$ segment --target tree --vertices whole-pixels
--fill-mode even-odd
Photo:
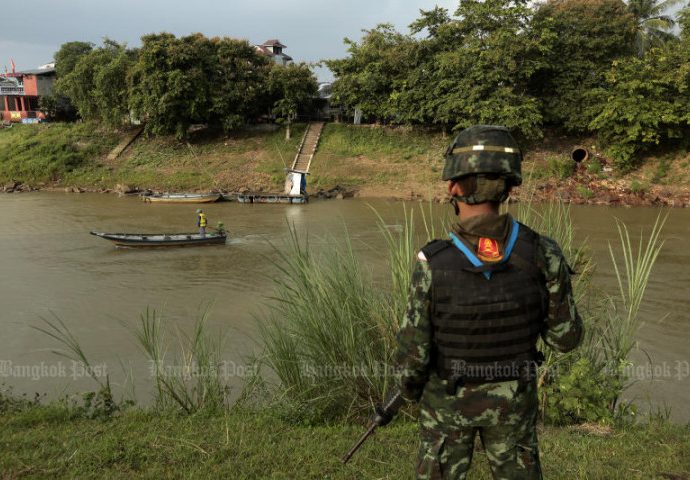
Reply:
[[[210,79],[214,77],[217,62],[216,48],[209,39],[198,33],[178,39],[170,33],[146,34],[142,39],[142,44],[137,61],[130,76],[130,106],[136,116],[146,121],[146,133],[160,135],[175,134],[178,139],[186,138],[190,125],[198,123],[205,123],[209,120],[212,107]]]
[[[104,60],[95,73],[93,94],[101,121],[112,126],[119,126],[129,122],[129,100],[128,77],[139,53],[135,50],[127,49],[125,45],[120,45],[114,42],[105,41],[103,50]]]
[[[319,89],[317,81],[308,65],[302,63],[284,66],[275,65],[271,68],[268,80],[268,89],[270,96],[273,101],[272,110],[277,117],[285,121],[287,125],[286,134],[286,140],[291,138],[290,128],[292,122],[300,111],[304,111],[311,107],[314,97]]]
[[[88,42],[75,41],[62,44],[59,50],[54,55],[56,74],[58,78],[65,76],[72,72],[80,58],[89,53],[93,50],[94,44]]]
[[[637,24],[635,43],[637,54],[641,56],[652,47],[659,47],[664,43],[677,37],[671,31],[675,25],[675,19],[666,13],[671,8],[685,2],[685,0],[628,0],[627,9],[633,16]]]
[[[541,112],[539,100],[527,92],[528,81],[537,69],[541,67],[544,56],[552,42],[551,33],[545,29],[537,30],[530,27],[532,12],[524,0],[464,0],[455,13],[456,19],[449,19],[442,9],[422,13],[422,18],[411,25],[414,33],[426,28],[429,34],[427,38],[419,42],[414,50],[414,67],[408,74],[395,96],[396,104],[405,119],[412,123],[434,123],[458,130],[479,123],[496,123],[504,125],[529,137],[540,137]]]
[[[540,6],[535,15],[532,28],[550,30],[554,36],[554,42],[543,66],[531,79],[530,92],[542,99],[545,122],[576,133],[588,132],[591,120],[598,115],[605,101],[606,93],[604,89],[606,82],[605,76],[614,60],[620,59],[632,54],[636,25],[635,20],[621,0],[552,0]]]
[[[607,96],[601,112],[591,123],[591,128],[597,130],[600,138],[609,144],[609,152],[620,169],[627,170],[635,166],[636,154],[647,147],[660,144],[663,140],[684,138],[689,134],[690,114],[687,107],[690,103],[690,47],[685,43],[677,46],[668,45],[648,50],[643,57],[631,56],[615,61],[612,68],[606,75],[607,85]]]
[[[220,125],[225,131],[240,127],[253,118],[262,109],[267,71],[267,60],[257,54],[254,48],[246,42],[227,38],[208,38],[199,33],[179,38],[167,33],[144,35],[138,58],[130,77],[130,106],[137,115],[146,121],[147,133],[159,135],[174,134],[180,139],[185,138],[192,124]]]
[[[215,56],[214,62],[216,66],[212,77],[210,122],[221,125],[226,132],[239,127],[257,116],[269,106],[267,101],[264,101],[265,95],[264,87],[266,83],[269,69],[269,61],[264,57],[257,55],[254,47],[247,42],[228,38],[214,38]]]
[[[410,70],[411,50],[415,42],[412,37],[398,33],[391,24],[382,24],[371,30],[364,30],[365,35],[359,43],[346,39],[349,55],[346,59],[329,60],[325,62],[337,78],[333,86],[333,100],[352,113],[356,109],[361,110],[365,117],[380,122],[395,120],[399,115],[390,99]]]
[[[429,38],[436,37],[440,28],[445,25],[449,24],[452,21],[446,8],[436,6],[434,9],[427,11],[420,8],[420,18],[414,21],[409,27],[412,34],[417,34],[425,30],[426,30]]]
[[[79,57],[70,72],[58,78],[55,88],[57,92],[67,97],[82,119],[100,121],[112,126],[119,126],[126,122],[126,116],[128,112],[127,77],[136,55],[135,51],[127,50],[125,46],[106,38],[102,47],[92,49],[87,53]]]

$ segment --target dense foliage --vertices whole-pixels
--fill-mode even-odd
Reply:
[[[333,97],[350,115],[359,109],[365,121],[394,124],[418,124],[456,130],[478,123],[494,123],[506,125],[524,137],[539,138],[546,126],[577,134],[597,134],[605,143],[618,166],[625,170],[633,164],[635,155],[646,147],[688,133],[686,71],[690,68],[690,60],[683,36],[688,22],[679,21],[681,38],[674,34],[675,21],[666,10],[682,0],[636,0],[625,3],[621,0],[549,0],[537,4],[523,0],[461,0],[453,16],[443,7],[424,12],[411,24],[409,33],[398,32],[389,24],[367,30],[360,41],[346,40],[349,54],[346,58],[326,61],[336,77]]]
[[[287,122],[287,138],[290,139],[290,125],[297,116],[301,109],[306,110],[312,105],[313,99],[316,95],[318,90],[318,84],[307,65],[301,64],[299,65],[288,65],[282,68],[272,68],[268,76],[268,92],[274,114],[278,119]]]
[[[279,66],[257,52],[248,42],[225,37],[208,38],[199,33],[179,38],[169,33],[144,35],[141,48],[132,49],[107,39],[100,48],[85,42],[71,42],[64,44],[55,56],[58,79],[56,91],[68,98],[82,119],[99,121],[113,126],[126,125],[132,118],[144,121],[149,134],[161,135],[174,134],[179,138],[184,138],[192,124],[207,124],[228,131],[238,128],[266,114],[292,118],[300,109],[308,107],[317,88],[315,77],[306,65]],[[51,110],[51,105],[46,105],[46,110]]]
[[[670,12],[685,0],[547,0],[538,4],[524,0],[461,0],[453,14],[441,6],[421,13],[405,34],[387,23],[365,31],[359,42],[347,38],[348,56],[324,61],[334,74],[333,99],[349,115],[360,112],[365,122],[426,126],[453,132],[477,123],[503,124],[527,139],[541,137],[545,128],[583,135],[597,135],[620,170],[632,168],[644,149],[690,134],[687,110],[690,62],[687,9],[679,9],[676,19]],[[318,84],[307,65],[276,66],[246,42],[227,38],[208,38],[199,33],[183,37],[162,33],[143,36],[141,49],[132,50],[107,39],[100,48],[85,42],[66,42],[55,56],[59,78],[57,92],[68,97],[82,118],[120,126],[132,117],[145,121],[148,134],[173,134],[182,139],[193,124],[209,124],[230,131],[266,115],[289,123],[300,113],[308,112]],[[46,101],[45,110],[54,110],[54,105]]]
[[[61,64],[59,71],[63,72],[56,83],[56,91],[68,98],[82,119],[101,121],[107,124],[117,126],[122,124],[128,113],[127,94],[127,75],[137,51],[129,50],[125,46],[106,38],[101,48],[85,50],[77,57],[70,60],[74,62],[69,68]],[[62,58],[73,49],[69,44],[65,44],[55,58]]]

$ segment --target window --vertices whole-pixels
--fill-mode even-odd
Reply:
[[[39,98],[37,97],[28,97],[24,100],[28,99],[28,110],[33,111],[39,111]]]

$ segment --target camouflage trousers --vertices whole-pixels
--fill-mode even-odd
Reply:
[[[432,429],[421,424],[421,442],[417,467],[417,479],[422,480],[462,480],[466,478],[472,462],[476,434],[479,434],[488,458],[494,479],[499,480],[525,480],[542,479],[539,457],[536,424],[537,411],[532,415],[527,415],[518,424],[492,426],[449,428],[444,429],[442,424]]]

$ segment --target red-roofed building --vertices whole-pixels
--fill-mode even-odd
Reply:
[[[283,49],[288,47],[284,45],[277,39],[271,39],[260,45],[256,45],[256,48],[259,54],[267,56],[276,63],[282,65],[287,65],[293,61],[292,57],[283,53]]]
[[[45,119],[45,115],[39,111],[39,98],[48,95],[52,92],[53,84],[56,78],[54,64],[49,64],[34,70],[29,70],[21,72],[0,74],[0,120],[5,121],[30,123]]]

